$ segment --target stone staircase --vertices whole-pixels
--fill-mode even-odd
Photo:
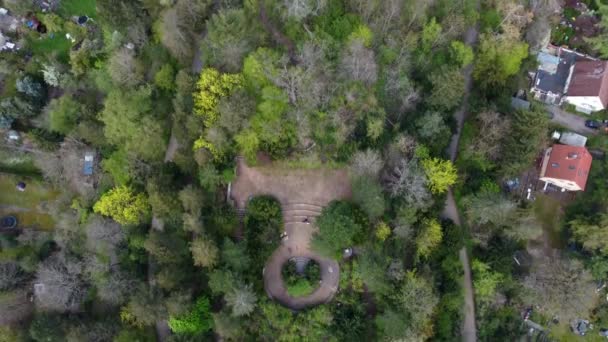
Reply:
[[[310,261],[310,259],[306,257],[295,257],[291,260],[296,263],[295,264],[296,268],[296,272],[301,275],[303,275],[305,272],[306,267]]]
[[[311,223],[314,223],[317,216],[319,216],[321,212],[323,207],[316,204],[304,203],[288,203],[283,206],[282,210],[283,214],[283,219],[285,224],[296,223],[301,223],[307,220]]]

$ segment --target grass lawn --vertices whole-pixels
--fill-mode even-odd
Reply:
[[[68,18],[72,16],[80,16],[84,15],[88,16],[92,18],[96,18],[96,0],[62,0],[59,7],[58,11],[59,15],[63,16],[64,18]]]
[[[542,194],[538,194],[534,204],[534,211],[538,220],[542,223],[543,229],[548,236],[551,247],[561,249],[565,247],[565,241],[563,241],[561,234],[561,228],[560,224],[563,213],[559,201]]]
[[[0,174],[0,215],[10,214],[14,215],[18,218],[20,227],[36,227],[42,229],[52,229],[54,224],[51,216],[41,211],[40,206],[47,202],[56,198],[59,193],[48,186],[42,181],[30,178],[7,174]],[[16,189],[16,183],[23,180],[27,184],[26,191],[21,192]]]
[[[295,297],[301,297],[310,295],[316,288],[305,278],[300,278],[292,285],[287,287],[287,291],[290,296]]]
[[[55,53],[59,59],[64,62],[67,62],[69,57],[69,52],[72,46],[72,42],[65,38],[65,31],[60,33],[56,33],[52,39],[49,34],[44,35],[39,38],[32,35],[28,38],[28,46],[32,51],[34,55],[47,55]]]

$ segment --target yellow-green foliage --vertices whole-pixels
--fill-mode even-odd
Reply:
[[[223,153],[219,150],[211,143],[204,138],[203,137],[199,137],[194,143],[193,148],[195,150],[201,149],[205,149],[209,151],[215,160],[221,160],[223,156]]]
[[[389,226],[384,222],[380,222],[376,227],[375,236],[381,241],[385,241],[391,234],[391,230]]]
[[[429,182],[429,187],[432,193],[439,194],[446,192],[450,186],[452,186],[457,181],[457,171],[453,164],[448,160],[444,160],[437,158],[430,158],[422,161],[422,165],[424,169]]]
[[[364,46],[369,48],[371,46],[373,39],[373,33],[369,27],[365,25],[359,25],[349,36],[349,40],[352,40],[357,39],[361,40]]]
[[[196,114],[203,118],[206,128],[211,126],[218,120],[217,106],[221,98],[229,95],[234,90],[242,87],[243,82],[243,78],[241,74],[229,74],[221,73],[217,70],[212,68],[207,68],[202,71],[199,79],[197,83],[197,88],[194,94],[194,105]]]
[[[440,223],[435,219],[425,219],[422,223],[421,229],[416,239],[417,255],[421,257],[428,257],[437,246],[441,243],[443,235]]]
[[[144,194],[140,193],[136,194],[130,187],[125,186],[121,186],[113,189],[103,195],[95,204],[93,208],[94,212],[103,215],[111,217],[117,222],[123,225],[136,225],[141,223],[145,220],[149,218],[150,208],[147,199]]]

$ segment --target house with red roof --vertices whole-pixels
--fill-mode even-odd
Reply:
[[[556,144],[547,149],[544,154],[539,180],[545,181],[545,190],[549,184],[562,188],[562,191],[584,191],[590,170],[592,161],[592,157],[588,150],[583,146],[575,146]]]

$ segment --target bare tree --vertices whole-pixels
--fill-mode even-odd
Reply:
[[[355,39],[349,43],[341,58],[341,73],[343,78],[355,81],[360,81],[369,86],[376,82],[377,78],[377,66],[375,59],[374,52],[364,46],[363,42],[359,39]]]
[[[502,146],[501,142],[508,133],[510,129],[511,124],[510,120],[499,113],[491,110],[487,110],[478,114],[477,118],[479,135],[473,142],[468,149],[469,153],[478,155],[491,160],[496,160],[501,156]]]
[[[227,303],[232,309],[232,315],[235,317],[245,316],[250,314],[255,308],[257,297],[252,289],[252,285],[247,285],[243,286],[237,287],[225,294],[225,299]]]
[[[300,21],[309,16],[318,14],[327,4],[327,0],[283,0],[286,11],[286,16],[295,20]]]
[[[120,244],[125,241],[125,235],[124,231],[119,224],[112,220],[104,218],[95,214],[89,220],[85,228],[87,241],[87,247],[92,251],[103,254],[111,259],[114,259],[113,262],[117,262],[116,257],[116,250]]]
[[[399,165],[396,166],[385,175],[386,185],[386,189],[393,198],[401,197],[409,204],[418,207],[424,206],[431,198],[430,193],[427,187],[427,179],[422,169],[419,165],[416,159],[406,160],[407,159],[402,159]]]
[[[78,217],[74,211],[68,209],[64,212],[53,215],[56,219],[55,230],[53,236],[54,241],[63,249],[70,250],[78,250],[83,247],[84,237],[80,228],[78,220]]]
[[[7,292],[3,292],[0,298],[0,326],[4,326],[16,324],[24,320],[33,313],[33,306],[29,298],[27,289],[18,289],[18,290]]]
[[[59,255],[54,255],[39,265],[36,278],[36,284],[40,284],[36,288],[36,302],[39,307],[46,310],[59,311],[63,312],[77,310],[83,302],[86,295],[86,284],[82,281],[83,270],[83,266],[81,262],[67,259]]]
[[[19,265],[14,262],[11,261],[7,262],[0,262],[0,291],[5,291],[13,288],[21,283],[24,279],[25,275]]]
[[[114,82],[127,87],[133,87],[139,84],[143,81],[144,71],[143,65],[137,60],[133,51],[126,48],[122,48],[115,51],[108,61],[108,72]]]
[[[466,199],[465,203],[467,216],[472,223],[478,225],[484,225],[490,223],[496,226],[502,226],[508,223],[513,217],[517,208],[516,203],[499,194],[489,193],[481,193]]]
[[[524,286],[531,291],[527,302],[541,307],[542,311],[548,316],[558,316],[560,320],[565,321],[588,316],[590,311],[594,306],[597,299],[597,295],[591,274],[587,271],[579,261],[559,255],[555,257],[548,257],[544,256],[536,260],[529,275],[524,280]]]
[[[534,18],[532,23],[527,27],[526,32],[525,38],[529,45],[531,53],[537,53],[548,45],[550,41],[551,33],[551,27],[550,18],[545,15],[539,15]]]
[[[102,301],[114,305],[120,305],[126,302],[129,296],[136,287],[136,282],[128,273],[116,269],[111,271],[95,283],[97,290],[97,294]]]
[[[205,238],[198,238],[191,242],[190,249],[194,262],[196,266],[212,268],[217,264],[219,251],[217,247],[213,241]]]
[[[418,90],[414,88],[414,83],[410,79],[411,64],[410,61],[410,51],[407,46],[406,42],[400,40],[388,39],[386,44],[399,53],[393,63],[384,66],[383,71],[383,88],[385,95],[383,98],[384,104],[390,117],[395,121],[400,121],[403,112],[413,109],[420,98]]]
[[[255,113],[255,100],[248,95],[244,90],[236,90],[234,93],[227,97],[221,99],[218,104],[219,119],[217,124],[232,135],[237,133],[250,124],[247,119]]]
[[[351,160],[351,164],[350,169],[353,174],[357,176],[377,178],[384,164],[382,159],[380,155],[376,150],[368,149],[364,151],[357,151],[354,155]]]

